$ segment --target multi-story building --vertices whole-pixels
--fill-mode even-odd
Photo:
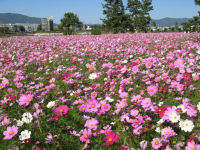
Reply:
[[[51,18],[42,18],[41,20],[42,26],[42,30],[47,31],[52,31],[53,29],[53,16],[49,17]]]

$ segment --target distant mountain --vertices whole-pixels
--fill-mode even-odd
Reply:
[[[41,19],[39,18],[26,16],[24,15],[13,13],[0,13],[0,24],[8,24],[23,23],[37,24],[41,24]]]
[[[158,26],[162,27],[160,26],[168,27],[166,26],[170,27],[168,26],[174,26],[176,22],[180,25],[182,24],[180,23],[186,22],[191,19],[193,18],[173,18],[165,17],[167,18],[158,19],[154,19],[151,21],[155,21],[157,25]]]
[[[25,15],[13,13],[0,13],[0,24],[7,24],[24,23],[37,24],[41,24],[41,18],[25,16]],[[180,23],[179,24],[179,26],[182,22],[186,22],[191,19],[193,18],[171,18],[165,17],[167,18],[157,19],[153,19],[153,21],[155,21],[158,26],[171,26],[175,25],[176,22]]]

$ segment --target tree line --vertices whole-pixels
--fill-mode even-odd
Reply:
[[[106,18],[101,19],[104,25],[94,26],[93,29],[94,34],[99,34],[102,30],[106,33],[115,33],[136,32],[148,32],[148,31],[152,32],[153,30],[150,29],[151,18],[149,13],[153,10],[152,0],[127,0],[127,4],[125,7],[122,0],[104,0],[104,3],[102,4],[104,17]],[[78,16],[75,14],[71,12],[67,13],[65,13],[63,18],[61,20],[61,24],[57,25],[57,30],[61,31],[65,34],[73,34],[77,31],[80,31],[84,23],[80,21]],[[180,32],[181,31],[191,31],[189,32],[199,31],[200,21],[200,11],[198,16],[194,16],[192,20],[187,21],[189,22],[182,23],[182,30],[179,26],[177,22],[174,27],[170,27],[168,30],[167,28],[163,31],[168,31],[172,32],[176,31]],[[194,0],[194,1],[196,5],[200,5],[200,0]],[[156,22],[152,22],[151,26],[157,28]],[[161,31],[156,29],[155,32],[159,32]]]

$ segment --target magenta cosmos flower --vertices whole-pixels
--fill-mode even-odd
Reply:
[[[85,129],[83,130],[83,134],[80,138],[80,141],[88,143],[90,142],[90,139],[88,138],[90,138],[92,134],[91,130],[87,130]]]
[[[152,96],[156,94],[158,90],[157,86],[153,85],[151,85],[147,87],[147,91],[150,96]]]
[[[104,139],[105,140],[107,141],[102,145],[104,145],[109,146],[116,142],[117,142],[117,141],[119,138],[119,134],[115,134],[114,132],[109,132],[111,133],[108,133]]]
[[[13,126],[11,127],[7,127],[7,130],[3,132],[4,136],[3,140],[4,139],[5,140],[13,139],[11,138],[18,133],[18,127],[17,126]]]
[[[67,113],[69,109],[68,106],[64,105],[59,105],[61,106],[57,107],[54,111],[56,115],[63,115]]]

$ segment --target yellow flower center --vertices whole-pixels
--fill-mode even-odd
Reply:
[[[94,126],[92,123],[91,126]]]
[[[167,131],[168,135],[170,132],[171,131]]]
[[[9,135],[13,135],[14,133],[12,130],[9,134]]]
[[[25,118],[28,120],[31,118],[27,117]]]
[[[186,126],[189,126],[187,123]]]
[[[108,141],[111,142],[112,142],[112,138],[109,138]]]
[[[83,107],[82,110],[85,110],[85,107]]]
[[[93,103],[91,107],[94,108],[95,106]]]
[[[88,139],[88,135],[85,135],[84,138],[87,139]]]
[[[154,143],[157,145],[160,143],[158,141]]]
[[[63,111],[63,109],[60,109],[61,114]]]
[[[107,107],[109,106],[104,106],[105,109],[109,108]]]
[[[29,103],[32,99],[30,98],[28,99]]]

